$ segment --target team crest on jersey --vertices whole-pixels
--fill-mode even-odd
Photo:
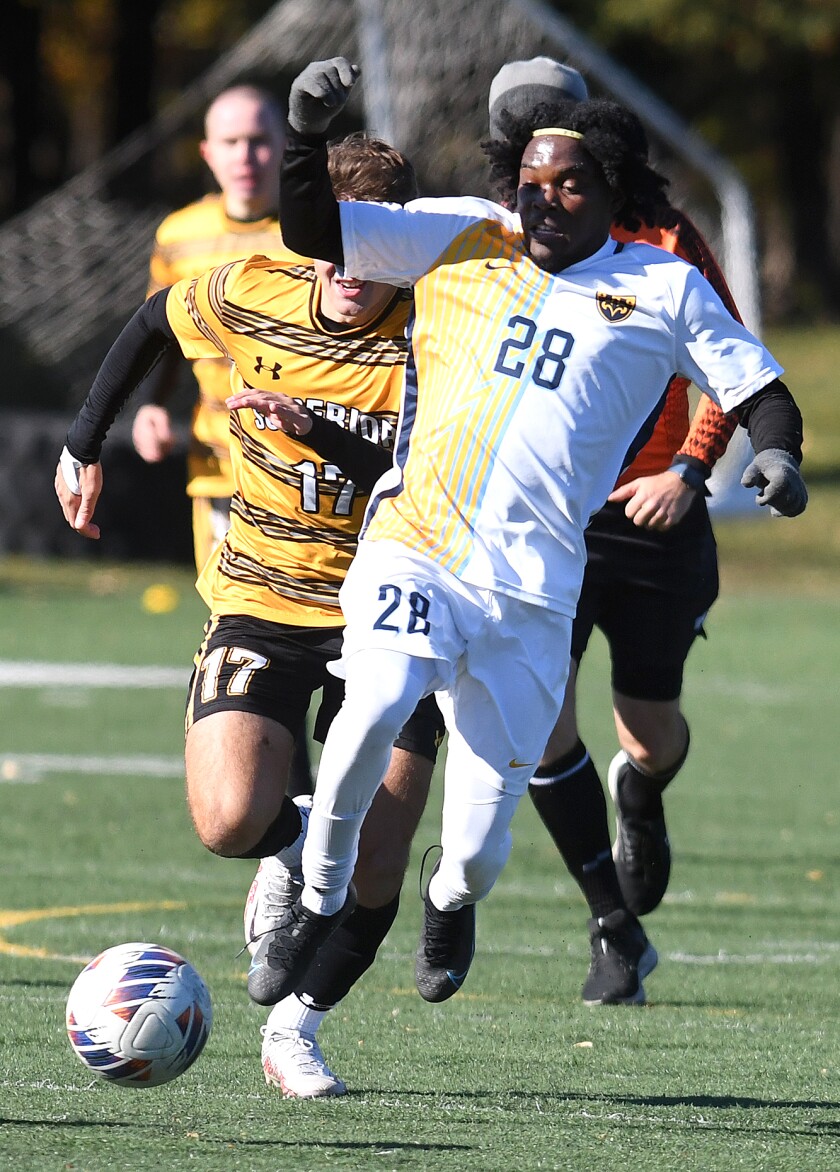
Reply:
[[[626,320],[636,307],[636,297],[631,295],[619,295],[603,292],[596,292],[596,300],[599,312],[610,324]]]

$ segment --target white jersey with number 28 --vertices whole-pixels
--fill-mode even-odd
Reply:
[[[394,469],[380,481],[369,511],[365,539],[392,539],[431,558],[463,580],[573,616],[585,561],[583,529],[611,490],[633,444],[656,415],[670,377],[677,373],[690,379],[728,413],[782,373],[780,366],[756,338],[731,317],[710,285],[693,266],[650,244],[607,241],[596,253],[554,275],[541,270],[525,253],[518,216],[491,202],[470,198],[418,200],[406,206],[340,202],[345,271],[355,277],[415,286],[416,303]]]

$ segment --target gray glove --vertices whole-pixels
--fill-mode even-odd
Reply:
[[[742,475],[741,485],[748,488],[755,486],[761,489],[755,499],[760,506],[771,505],[771,515],[793,517],[803,512],[808,501],[808,493],[795,458],[787,451],[780,449],[767,449],[758,453]]]
[[[329,60],[310,63],[293,82],[290,90],[288,108],[288,121],[292,129],[302,134],[324,134],[333,119],[343,108],[360,73],[360,69],[341,56]]]

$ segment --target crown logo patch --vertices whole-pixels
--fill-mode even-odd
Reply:
[[[618,295],[602,292],[596,292],[596,302],[600,313],[610,324],[626,320],[636,307],[636,297],[631,295]]]

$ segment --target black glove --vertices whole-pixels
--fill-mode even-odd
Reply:
[[[290,90],[288,108],[288,123],[299,134],[312,135],[325,133],[333,119],[343,108],[360,73],[360,69],[341,56],[329,60],[310,63],[294,81]]]
[[[741,484],[746,488],[758,486],[761,490],[755,499],[760,506],[770,505],[772,515],[794,517],[803,512],[808,501],[808,493],[795,458],[788,451],[772,448],[758,452],[743,474]]]

